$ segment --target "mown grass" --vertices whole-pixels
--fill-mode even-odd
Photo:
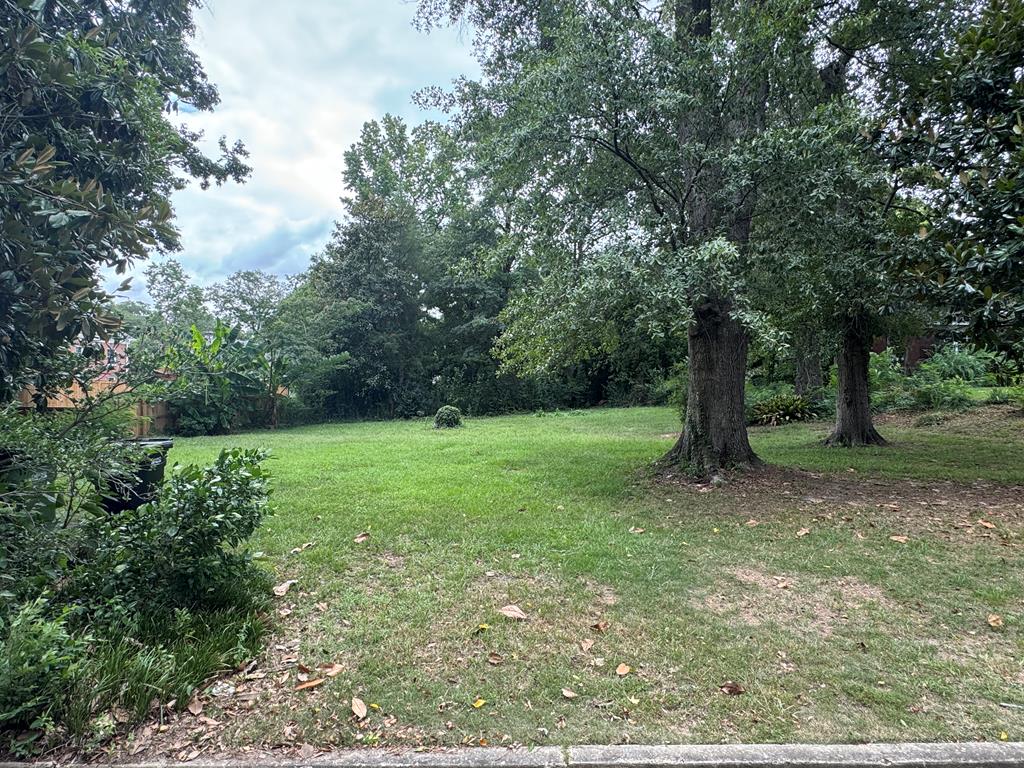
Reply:
[[[278,632],[261,664],[268,676],[240,685],[258,694],[243,706],[211,696],[206,711],[225,724],[218,738],[228,745],[529,743],[845,741],[1024,738],[1024,710],[1000,705],[1023,704],[1021,502],[1007,486],[1024,483],[1024,421],[1004,410],[984,409],[924,428],[905,418],[882,424],[890,447],[853,451],[821,448],[826,424],[752,430],[752,442],[765,461],[813,473],[770,472],[714,490],[649,477],[645,468],[670,446],[679,421],[668,409],[641,408],[469,420],[463,430],[435,431],[422,422],[348,424],[176,442],[173,461],[206,461],[227,444],[271,449],[277,513],[256,538],[278,578],[298,581],[279,603]],[[300,676],[330,662],[342,671],[309,691],[294,691]],[[527,621],[509,621],[498,610],[513,602],[528,614]],[[360,723],[349,709],[354,695],[372,707]],[[719,688],[736,681],[746,692],[727,696]]]

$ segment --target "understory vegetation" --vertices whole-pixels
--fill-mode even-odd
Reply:
[[[0,412],[5,441],[0,463],[0,715],[1,751],[27,756],[70,742],[84,748],[105,742],[126,724],[143,719],[175,699],[185,703],[205,680],[251,657],[262,646],[269,576],[254,565],[244,546],[264,519],[268,490],[262,450],[224,450],[203,466],[176,466],[151,500],[130,504],[138,473],[166,460],[125,437],[125,420],[112,400],[70,413],[24,415],[9,407]]]

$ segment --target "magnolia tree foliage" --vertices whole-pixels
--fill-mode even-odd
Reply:
[[[0,0],[0,233],[0,401],[11,398],[25,382],[46,388],[55,373],[50,362],[54,351],[74,339],[90,339],[115,325],[100,278],[102,270],[121,272],[153,250],[172,250],[178,246],[169,195],[192,178],[206,185],[245,177],[244,148],[221,141],[221,157],[211,159],[198,148],[200,136],[172,122],[177,103],[184,102],[199,110],[213,109],[219,98],[189,46],[197,0],[107,2],[99,0]]]
[[[977,19],[935,60],[931,75],[919,92],[898,106],[897,117],[878,137],[880,146],[902,170],[899,181],[930,205],[919,218],[919,236],[932,247],[920,248],[900,265],[918,279],[924,296],[948,309],[950,321],[975,341],[1006,351],[1019,360],[1024,356],[1024,4],[1018,0],[991,0],[982,8]]]

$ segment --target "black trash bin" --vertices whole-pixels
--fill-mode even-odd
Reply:
[[[110,483],[101,505],[107,512],[114,514],[136,509],[155,498],[163,482],[166,466],[168,452],[173,446],[173,441],[169,439],[154,439],[144,438],[133,442],[144,450],[145,454],[141,460],[134,477],[126,478],[122,481]]]

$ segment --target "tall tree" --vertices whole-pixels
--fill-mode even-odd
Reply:
[[[464,0],[442,3],[423,0],[420,13],[427,24],[466,17],[479,32],[477,43],[484,76],[482,83],[463,83],[457,95],[464,123],[482,125],[489,170],[561,211],[576,203],[588,214],[566,217],[561,228],[533,231],[528,239],[535,253],[544,255],[545,278],[569,286],[583,286],[595,260],[621,275],[612,262],[644,261],[646,278],[662,277],[657,293],[677,299],[663,308],[687,329],[689,356],[688,406],[684,430],[667,459],[702,475],[758,461],[747,439],[743,398],[750,315],[742,296],[757,183],[746,148],[792,99],[792,80],[803,78],[804,59],[793,55],[805,42],[786,3],[694,0],[649,4],[619,0],[597,4],[571,0],[533,4]],[[619,218],[623,226],[604,238],[570,227],[609,218]],[[592,244],[585,253],[572,246],[589,240]]]
[[[289,290],[288,280],[277,275],[258,270],[242,270],[232,274],[224,280],[209,287],[206,292],[207,304],[214,315],[230,325],[241,329],[242,333],[257,339],[264,339],[272,326],[278,310]]]

